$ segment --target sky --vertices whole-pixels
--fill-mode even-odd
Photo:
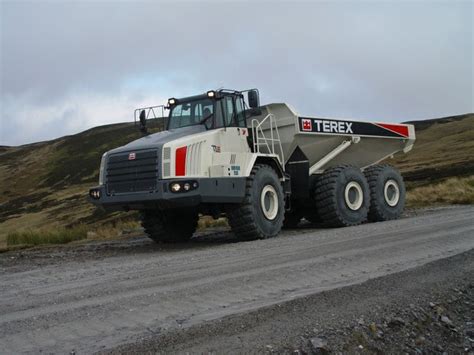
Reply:
[[[133,110],[138,107],[162,104],[170,97],[190,96],[221,87],[238,90],[259,87],[262,103],[286,102],[303,115],[394,122],[432,118],[473,112],[473,31],[474,1],[304,1],[173,1],[44,1],[0,0],[0,145],[19,145],[58,137],[108,123],[133,121]]]

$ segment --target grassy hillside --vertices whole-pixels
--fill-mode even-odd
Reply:
[[[55,140],[16,147],[0,146],[0,248],[7,234],[18,230],[48,227],[61,227],[82,224],[92,225],[121,218],[124,214],[106,215],[86,202],[88,188],[97,183],[100,159],[103,152],[124,144],[140,136],[133,124],[115,124],[94,128],[75,135],[63,137]],[[459,177],[467,179],[474,174],[474,114],[431,120],[414,122],[417,132],[417,141],[413,150],[408,155],[401,155],[388,162],[399,167],[414,195],[425,195],[423,188],[432,188],[434,184],[447,184],[446,178]],[[434,190],[453,190],[443,186]],[[415,199],[412,204],[417,204],[420,199]],[[469,186],[469,181],[461,180]],[[452,180],[447,186],[453,185]]]
[[[408,192],[407,202],[409,206],[416,207],[437,204],[465,204],[474,202],[474,114],[462,115],[429,120],[410,122],[415,125],[417,139],[413,150],[405,155],[401,154],[389,163],[397,166],[401,171],[407,184]]]
[[[415,125],[417,139],[413,149],[409,154],[403,155],[399,155],[390,163],[399,167],[410,186],[416,186],[436,182],[449,177],[466,177],[474,174],[474,114],[470,114],[430,120],[410,122]]]
[[[118,124],[99,127],[71,136],[67,136],[56,140],[15,147],[3,148],[0,152],[0,244],[4,236],[10,232],[26,228],[38,228],[48,226],[67,226],[80,223],[89,223],[98,220],[103,214],[86,202],[87,189],[98,182],[98,171],[101,155],[108,150],[139,137],[137,130],[130,124]]]

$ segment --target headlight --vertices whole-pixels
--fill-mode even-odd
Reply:
[[[197,181],[181,181],[177,182],[171,182],[169,186],[171,192],[176,193],[185,193],[196,189],[200,186],[199,185]]]
[[[171,106],[175,105],[176,104],[176,100],[175,98],[172,98],[168,99],[168,105]]]
[[[108,153],[104,153],[102,156],[101,161],[99,173],[99,185],[104,185],[105,171],[105,165],[107,154]]]
[[[179,192],[181,189],[181,185],[178,183],[175,183],[171,184],[171,190],[174,192]]]

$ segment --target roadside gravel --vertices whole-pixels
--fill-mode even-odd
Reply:
[[[155,352],[168,353],[269,353],[320,354],[332,353],[370,354],[397,353],[420,354],[474,354],[474,250],[465,253],[430,263],[414,269],[370,280],[361,284],[332,290],[263,308],[255,311],[226,317],[222,319],[168,332],[147,338],[106,352],[107,354]]]

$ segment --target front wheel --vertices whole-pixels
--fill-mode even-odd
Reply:
[[[247,179],[245,199],[243,203],[237,206],[230,207],[227,213],[229,224],[237,237],[241,240],[249,240],[270,238],[276,236],[281,230],[284,218],[284,199],[283,190],[277,174],[274,169],[267,165],[256,165]]]
[[[197,212],[198,211],[190,210],[163,211],[152,209],[148,210],[142,210],[140,214],[142,225],[149,238],[158,243],[172,243],[189,241],[196,229],[199,216]]]

